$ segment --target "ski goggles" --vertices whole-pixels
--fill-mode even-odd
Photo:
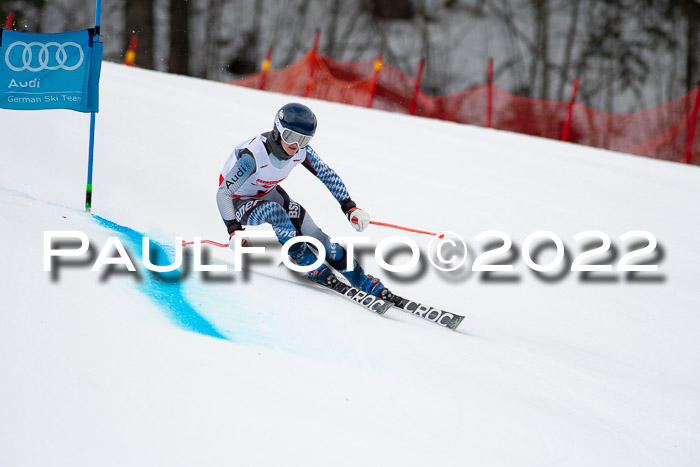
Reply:
[[[277,128],[280,133],[282,139],[289,145],[296,144],[301,148],[305,148],[309,143],[312,138],[312,136],[302,134],[289,129],[283,128],[281,124],[278,119],[276,122]]]

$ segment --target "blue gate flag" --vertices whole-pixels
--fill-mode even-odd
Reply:
[[[83,112],[97,112],[99,108],[99,81],[103,50],[103,45],[93,28],[72,32],[49,34],[26,33],[0,29],[0,108],[22,110],[67,109]]]

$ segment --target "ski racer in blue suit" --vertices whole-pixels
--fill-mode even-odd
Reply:
[[[370,216],[353,202],[343,181],[316,153],[308,144],[314,135],[317,127],[316,115],[307,107],[297,103],[288,103],[276,113],[272,131],[259,134],[237,145],[224,165],[220,176],[217,203],[221,215],[229,233],[230,244],[233,245],[232,237],[246,225],[270,224],[282,244],[298,235],[310,236],[320,241],[324,246],[326,253],[325,262],[345,277],[354,287],[385,300],[393,301],[401,299],[389,291],[378,279],[365,273],[355,259],[352,272],[348,266],[346,250],[340,245],[333,242],[316,224],[303,207],[291,199],[284,189],[279,185],[297,165],[302,165],[325,184],[356,231],[362,231],[369,225]],[[317,255],[304,241],[289,250],[290,260],[301,266],[308,266],[317,261]],[[313,280],[327,284],[336,279],[332,269],[323,264],[307,274]]]

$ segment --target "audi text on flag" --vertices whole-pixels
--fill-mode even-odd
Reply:
[[[102,43],[92,40],[95,36],[88,30],[54,34],[36,34],[3,30],[0,35],[0,108],[23,110],[68,109],[84,112],[96,112],[98,108],[98,86],[102,55]]]

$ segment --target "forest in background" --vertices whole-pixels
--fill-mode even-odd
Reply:
[[[312,46],[315,29],[321,31],[320,52],[337,61],[373,60],[381,51],[386,62],[413,76],[421,59],[426,60],[421,89],[428,95],[442,95],[466,90],[485,82],[487,59],[495,60],[494,80],[502,88],[525,97],[547,100],[568,100],[574,78],[581,78],[577,100],[600,111],[621,113],[656,106],[682,95],[695,88],[700,77],[700,0],[284,0],[110,0],[103,2],[101,32],[105,38],[105,60],[121,62],[133,36],[138,35],[136,66],[217,80],[230,80],[258,72],[268,48],[273,48],[272,68],[282,68],[302,57]],[[0,0],[0,13],[4,19],[10,11],[15,14],[14,30],[33,32],[59,32],[90,27],[94,24],[95,0]]]

